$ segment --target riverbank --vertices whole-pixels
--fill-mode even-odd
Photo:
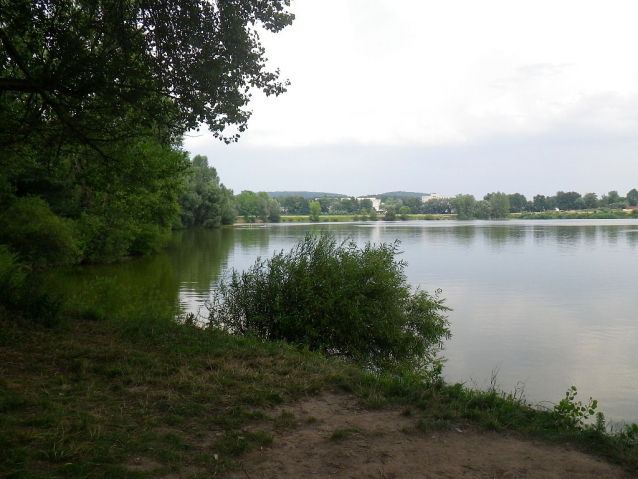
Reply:
[[[511,213],[508,218],[502,219],[529,219],[533,220],[554,219],[613,219],[638,218],[638,210],[580,210],[576,211],[558,211],[536,212]],[[373,220],[367,216],[355,215],[320,215],[319,222],[334,222],[338,223],[362,221],[379,221],[385,222],[388,221],[384,215],[379,215]],[[453,220],[457,220],[457,215],[453,214],[408,214],[404,217],[401,215],[396,215],[395,219],[390,221],[430,221]],[[281,223],[308,223],[310,220],[308,215],[283,215],[279,218]],[[262,220],[256,219],[253,222],[247,221],[242,217],[238,217],[234,225],[263,224]]]
[[[594,454],[629,471],[638,469],[638,448],[635,436],[609,434],[597,426],[581,428],[561,423],[553,411],[533,409],[517,398],[494,391],[472,391],[460,385],[429,387],[413,377],[379,378],[365,373],[350,364],[291,347],[250,338],[240,339],[189,324],[179,325],[160,306],[139,308],[132,304],[107,320],[95,311],[69,311],[63,321],[53,328],[45,328],[4,316],[0,325],[0,452],[0,477],[210,477],[246,467],[256,454],[263,458],[295,437],[315,431],[328,449],[338,442],[340,451],[351,451],[351,465],[360,440],[393,446],[393,451],[408,451],[407,443],[464,434],[477,447],[476,466],[492,443],[495,468],[503,451],[499,444],[522,440],[521,459],[540,440],[565,453],[565,446]],[[329,404],[325,413],[304,413],[307,404],[336,397],[333,410]],[[352,422],[330,423],[324,418],[337,414],[345,406]],[[382,412],[402,426],[399,432],[383,429]],[[621,470],[608,465],[606,477],[630,477]],[[295,442],[295,449],[302,452],[313,443]],[[403,446],[395,444],[396,434],[404,436]],[[379,420],[365,422],[368,413]],[[362,420],[356,425],[352,413]]]

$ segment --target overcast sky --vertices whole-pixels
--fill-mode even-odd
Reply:
[[[297,15],[294,24],[278,34],[261,35],[271,69],[277,68],[292,82],[287,93],[279,97],[255,96],[249,107],[254,113],[238,144],[226,145],[206,134],[191,134],[184,143],[187,151],[208,156],[210,165],[216,167],[222,182],[235,191],[310,190],[358,196],[397,190],[482,196],[493,191],[525,194],[529,199],[536,194],[554,195],[558,190],[602,194],[615,189],[623,196],[638,183],[638,0],[436,0],[292,0],[291,10]]]

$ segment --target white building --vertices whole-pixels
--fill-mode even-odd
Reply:
[[[424,196],[420,197],[422,202],[426,202],[432,199],[450,199],[454,198],[450,196],[441,195],[437,193],[429,193]]]

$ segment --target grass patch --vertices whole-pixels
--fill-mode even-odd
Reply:
[[[404,413],[415,420],[415,434],[472,423],[486,429],[507,431],[552,442],[568,442],[632,470],[638,470],[638,427],[609,433],[602,424],[576,427],[557,420],[556,411],[535,409],[516,398],[493,391],[474,391],[459,385],[426,385],[414,377],[380,377],[368,374],[346,362],[297,349],[286,344],[236,337],[217,331],[176,324],[157,311],[132,326],[122,316],[114,320],[89,320],[81,315],[65,318],[64,327],[49,328],[5,316],[0,319],[0,329],[5,340],[0,352],[0,477],[95,478],[140,478],[186,474],[195,477],[209,477],[235,467],[243,452],[272,444],[274,432],[313,424],[317,419],[300,420],[285,410],[274,417],[267,412],[274,406],[289,403],[327,388],[355,394],[371,408],[401,403]],[[341,440],[359,431],[352,429],[334,430],[331,439]],[[137,312],[130,312],[129,321],[136,321]]]

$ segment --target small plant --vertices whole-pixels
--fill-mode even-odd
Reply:
[[[350,428],[342,429],[339,428],[334,430],[331,436],[332,441],[333,440],[340,440],[345,439],[352,435],[354,433],[358,433],[359,431],[358,430],[354,428]]]
[[[575,386],[571,386],[567,391],[564,398],[554,407],[554,411],[557,425],[561,428],[570,428],[574,427],[579,428],[583,427],[587,419],[594,414],[597,407],[597,400],[589,398],[589,404],[585,405],[580,401],[576,401],[577,389]]]

